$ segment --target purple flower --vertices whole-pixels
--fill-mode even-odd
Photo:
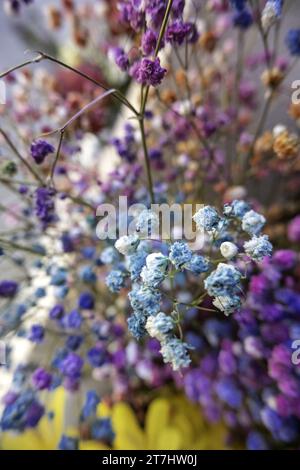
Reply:
[[[297,254],[294,251],[290,250],[279,250],[274,254],[273,258],[273,262],[277,265],[279,269],[284,270],[289,270],[295,267],[298,258]]]
[[[59,366],[60,369],[63,375],[75,379],[79,378],[84,362],[82,358],[78,355],[72,352],[70,352],[63,360]]]
[[[93,309],[94,307],[94,302],[95,304],[94,298],[92,294],[88,292],[84,292],[80,294],[80,295],[78,303],[79,308],[84,309]]]
[[[51,223],[55,221],[56,219],[54,211],[55,209],[55,205],[54,200],[55,190],[50,188],[42,187],[36,190],[35,195],[35,211],[36,215],[40,220],[44,229]]]
[[[298,215],[289,223],[288,228],[288,237],[290,241],[295,242],[300,242],[300,215]]]
[[[50,310],[49,315],[50,319],[55,320],[59,319],[63,316],[64,312],[64,308],[63,305],[58,305],[60,304],[56,305]]]
[[[40,343],[43,341],[45,333],[44,328],[43,326],[36,324],[34,325],[32,325],[31,330],[29,336],[29,340],[35,343]]]
[[[141,61],[135,64],[132,70],[133,77],[137,80],[138,83],[145,85],[157,87],[161,83],[167,71],[166,69],[161,67],[160,63],[160,59],[158,58],[151,60],[147,58],[143,58]]]
[[[103,365],[106,362],[107,358],[107,354],[104,348],[97,346],[92,348],[88,351],[87,356],[88,360],[92,367],[99,367]]]
[[[127,55],[123,49],[119,47],[115,47],[114,49],[113,47],[113,54],[115,62],[120,69],[125,72],[128,70],[129,66],[129,60]]]
[[[286,37],[286,43],[290,53],[293,56],[300,56],[300,29],[293,29],[288,32],[288,33]]]
[[[50,144],[46,141],[42,140],[37,140],[31,144],[31,155],[34,160],[35,160],[36,164],[42,164],[47,156],[55,151],[55,148]]]
[[[32,376],[32,382],[34,387],[38,390],[50,389],[48,388],[50,387],[52,380],[52,375],[45,370],[43,367],[36,369]]]
[[[9,298],[14,297],[18,289],[18,285],[15,281],[9,280],[5,280],[0,282],[0,297]]]
[[[156,32],[151,29],[148,29],[144,34],[142,38],[142,49],[144,54],[146,55],[150,55],[155,50],[157,42],[157,36]]]

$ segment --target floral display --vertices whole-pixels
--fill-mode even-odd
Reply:
[[[1,85],[5,87],[5,102],[0,105],[0,182],[2,190],[0,244],[0,347],[0,372],[4,378],[0,386],[0,448],[45,450],[246,449],[253,450],[300,449],[300,295],[299,274],[300,206],[298,201],[300,174],[299,102],[293,80],[300,54],[300,26],[289,26],[289,0],[114,0],[44,2],[4,1],[5,21],[21,22],[26,42],[35,44],[24,60],[0,72]],[[32,33],[27,14],[43,23],[43,30]]]

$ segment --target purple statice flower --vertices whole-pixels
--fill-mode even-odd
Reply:
[[[7,405],[4,410],[0,422],[0,428],[4,431],[17,431],[21,432],[30,427],[36,427],[44,413],[44,408],[37,400],[33,390],[27,389],[18,395],[17,398]]]
[[[152,29],[148,29],[144,34],[142,37],[141,46],[142,44],[142,50],[145,55],[149,55],[153,53],[155,50],[157,42],[158,37],[156,32]]]
[[[138,32],[142,27],[144,20],[144,13],[140,7],[140,1],[123,0],[123,1],[119,3],[119,8],[120,18],[123,23],[129,24],[134,31]]]
[[[88,361],[91,365],[93,367],[100,367],[105,363],[106,363],[108,358],[106,350],[104,348],[99,346],[96,346],[88,350],[87,357]]]
[[[94,301],[94,296],[89,292],[84,292],[80,294],[78,302],[78,307],[81,309],[87,309],[89,310],[94,308],[95,300]]]
[[[165,68],[161,67],[159,58],[156,58],[153,60],[147,58],[143,58],[143,59],[135,64],[132,70],[132,74],[138,83],[149,86],[153,86],[155,87],[159,85],[162,81],[167,71]]]
[[[55,190],[51,188],[41,187],[36,190],[35,195],[35,212],[37,216],[41,222],[43,229],[47,228],[48,225],[52,223],[56,220],[55,211],[55,205],[54,200]]]
[[[41,343],[43,340],[45,335],[45,331],[43,326],[38,324],[34,324],[36,325],[32,325],[29,335],[28,339],[33,342],[36,343]]]
[[[166,42],[173,44],[181,46],[186,39],[190,42],[195,43],[199,37],[198,31],[197,30],[196,25],[190,22],[186,22],[186,23],[179,19],[178,19],[171,23],[168,27],[166,33]]]
[[[51,308],[51,309],[49,312],[49,318],[52,320],[57,320],[61,319],[64,313],[64,306],[59,304],[58,304]]]
[[[298,215],[289,223],[288,228],[288,237],[290,241],[295,242],[295,243],[300,242],[300,215]]]
[[[78,355],[73,352],[71,352],[67,354],[67,355],[62,361],[59,365],[60,370],[63,375],[74,379],[78,379],[80,376],[82,367],[83,367],[84,362],[82,358]]]
[[[242,29],[248,29],[253,23],[253,18],[250,12],[246,9],[243,9],[245,10],[235,12],[233,16],[233,24],[237,27],[241,28]]]
[[[84,405],[81,411],[81,420],[85,420],[96,414],[97,407],[100,402],[100,398],[95,390],[88,390],[86,394],[85,401]]]
[[[34,141],[31,145],[31,155],[34,160],[38,165],[43,163],[45,159],[47,156],[55,151],[55,148],[50,144],[47,141],[39,139],[41,140]]]
[[[52,381],[52,375],[45,370],[45,369],[41,367],[37,369],[33,372],[32,379],[32,383],[35,389],[40,390],[49,389]]]
[[[10,280],[5,280],[0,282],[0,297],[7,298],[9,298],[14,297],[18,289],[18,283],[14,281]]]
[[[128,56],[125,52],[123,48],[119,47],[115,47],[112,51],[115,62],[120,69],[124,72],[126,72],[129,68],[129,60]]]

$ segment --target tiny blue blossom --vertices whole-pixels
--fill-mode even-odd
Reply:
[[[227,316],[239,309],[241,305],[241,300],[239,296],[235,295],[231,296],[220,296],[215,299],[214,298],[213,305],[223,312]]]
[[[193,219],[199,229],[203,229],[209,232],[217,228],[218,225],[220,221],[220,217],[218,213],[214,208],[209,206],[205,206],[194,214]]]
[[[269,256],[271,256],[273,247],[272,246],[267,235],[264,235],[259,237],[255,236],[249,241],[244,243],[244,245],[245,253],[252,259],[256,261],[261,261],[264,257]]]
[[[209,262],[202,256],[194,254],[189,262],[185,264],[184,268],[192,272],[193,274],[198,275],[208,271],[209,267]]]
[[[155,236],[159,231],[159,219],[158,215],[154,212],[150,210],[144,210],[136,217],[135,221],[136,227],[136,231],[140,237],[146,237]]]
[[[223,211],[225,216],[235,217],[241,219],[242,219],[245,214],[249,211],[250,211],[250,207],[249,204],[242,200],[235,200],[230,204],[225,204],[224,207]]]
[[[100,256],[100,261],[104,264],[113,264],[118,261],[118,254],[115,248],[111,247],[106,247],[102,252]]]
[[[166,273],[168,266],[169,259],[165,256],[160,253],[152,253],[146,257],[146,266],[144,266],[141,272],[141,277],[144,283],[149,286],[154,288],[158,287],[161,282],[165,279]]]
[[[176,241],[171,247],[169,255],[169,258],[172,263],[175,267],[176,269],[180,269],[185,264],[191,261],[193,254],[187,243],[183,241]]]
[[[265,217],[258,213],[253,210],[250,210],[243,216],[242,221],[242,228],[243,230],[251,235],[256,235],[260,233],[266,222],[266,221]]]
[[[146,329],[149,335],[159,340],[159,341],[163,341],[166,335],[172,331],[174,327],[174,322],[171,317],[162,312],[157,313],[159,314],[153,316],[149,316],[146,323]]]
[[[170,337],[172,338],[167,337],[163,343],[160,351],[163,357],[164,363],[170,363],[174,371],[177,371],[181,369],[189,366],[191,362],[188,352],[189,348],[187,344],[182,342],[182,341],[175,337]]]
[[[205,280],[204,283],[205,287],[210,295],[215,297],[226,296],[230,296],[238,291],[240,287],[241,274],[234,266],[227,264],[223,263],[219,263],[217,269],[210,274]]]
[[[111,292],[116,293],[120,291],[123,286],[124,288],[125,280],[125,276],[123,272],[119,270],[114,270],[110,272],[106,278],[106,284],[110,290]]]
[[[138,284],[134,284],[132,291],[129,293],[129,297],[131,305],[135,313],[140,313],[144,314],[148,316],[150,315],[154,315],[160,311],[161,292],[150,288],[146,286],[139,286]]]

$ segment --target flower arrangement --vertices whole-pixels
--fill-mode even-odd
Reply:
[[[17,274],[0,279],[0,336],[10,343],[5,367],[12,376],[12,385],[3,398],[4,407],[0,423],[2,430],[37,436],[31,428],[42,428],[49,408],[43,397],[63,388],[79,398],[82,404],[76,432],[63,433],[44,446],[78,449],[78,429],[96,441],[90,445],[114,447],[114,436],[119,436],[115,420],[94,420],[100,399],[111,396],[110,406],[131,416],[128,405],[144,415],[152,399],[150,389],[183,389],[189,399],[199,404],[210,423],[224,418],[233,442],[252,449],[299,446],[299,370],[291,361],[293,340],[297,340],[299,300],[298,270],[299,208],[293,201],[299,183],[299,115],[297,105],[288,105],[295,126],[269,122],[270,111],[286,90],[286,84],[300,54],[300,29],[289,29],[284,42],[288,55],[281,56],[278,46],[288,2],[272,0],[264,1],[209,0],[197,3],[181,0],[121,0],[109,11],[104,0],[80,7],[70,0],[48,10],[49,27],[56,32],[67,22],[72,26],[69,51],[58,47],[56,56],[44,51],[1,74],[8,91],[9,109],[1,107],[1,185],[15,197],[13,207],[1,207],[8,229],[0,234],[1,260]],[[34,352],[25,364],[17,358],[16,341],[29,342]],[[136,434],[130,448],[150,445],[140,429],[133,423]],[[202,449],[199,411],[199,429],[188,446]],[[264,49],[256,54],[248,50],[252,34]],[[174,449],[184,447],[173,424]],[[172,407],[173,394],[156,406]],[[21,2],[9,2],[13,11],[20,12]],[[275,214],[283,228],[278,232],[272,220]],[[52,67],[48,73],[41,66],[48,61]],[[95,17],[102,26],[95,30]],[[125,197],[127,208],[120,207]]]

